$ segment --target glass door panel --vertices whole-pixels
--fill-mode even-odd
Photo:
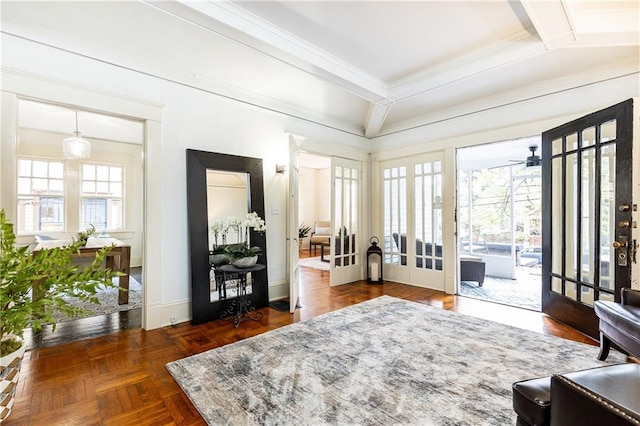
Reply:
[[[332,186],[333,205],[332,220],[331,255],[330,266],[331,272],[330,276],[331,286],[361,280],[362,272],[360,262],[360,250],[358,242],[360,238],[359,226],[360,216],[360,163],[351,160],[332,158],[333,181]]]
[[[543,133],[543,312],[593,337],[598,337],[598,322],[592,307],[597,300],[619,300],[620,288],[630,286],[631,278],[632,210],[632,132],[633,102],[630,100],[581,118]]]

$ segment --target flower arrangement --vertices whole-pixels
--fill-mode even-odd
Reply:
[[[250,228],[261,234],[266,230],[266,225],[264,220],[255,212],[250,212],[243,218],[232,216],[222,220],[218,220],[213,223],[211,227],[214,237],[214,244],[212,254],[226,254],[232,259],[238,259],[257,255],[261,250],[259,247],[250,245]],[[235,232],[237,239],[235,244],[227,244],[227,236],[229,232]],[[222,244],[217,243],[221,237]]]

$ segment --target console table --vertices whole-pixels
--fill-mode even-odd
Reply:
[[[220,315],[221,319],[230,321],[233,317],[234,327],[238,327],[241,322],[247,320],[260,321],[263,317],[263,312],[255,312],[255,307],[251,306],[251,302],[247,296],[247,286],[246,282],[248,273],[260,271],[265,269],[265,265],[257,264],[247,268],[238,268],[232,265],[223,265],[218,268],[224,275],[224,280],[226,283],[227,274],[237,276],[237,296],[228,308],[223,311]],[[252,282],[252,287],[255,288],[256,283]]]
[[[122,273],[123,275],[119,276],[119,285],[120,289],[118,295],[118,304],[121,305],[129,303],[129,287],[130,267],[131,247],[128,245],[118,245],[112,247],[108,253],[105,260],[105,268]],[[78,253],[72,254],[72,259],[87,259],[91,260],[95,258],[97,252],[104,248],[103,246],[97,246],[89,247],[85,246],[80,248]],[[37,294],[32,296],[37,298]]]

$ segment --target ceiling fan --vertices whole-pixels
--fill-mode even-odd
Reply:
[[[527,157],[524,161],[520,160],[509,160],[518,164],[522,164],[524,163],[527,167],[531,167],[540,166],[541,164],[541,157],[535,154],[538,147],[537,145],[532,145],[528,147],[531,152],[531,155]]]

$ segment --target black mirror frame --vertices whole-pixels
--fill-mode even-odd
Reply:
[[[222,311],[229,309],[234,299],[210,302],[210,277],[208,229],[207,191],[206,170],[210,169],[248,174],[249,181],[248,212],[255,211],[261,218],[265,218],[263,175],[262,159],[187,149],[187,194],[191,275],[191,289],[192,325],[219,319]],[[268,306],[268,290],[267,267],[261,271],[252,274],[254,283],[250,297],[251,305],[257,309]],[[251,245],[261,247],[261,252],[258,262],[267,266],[266,235],[251,231]]]

